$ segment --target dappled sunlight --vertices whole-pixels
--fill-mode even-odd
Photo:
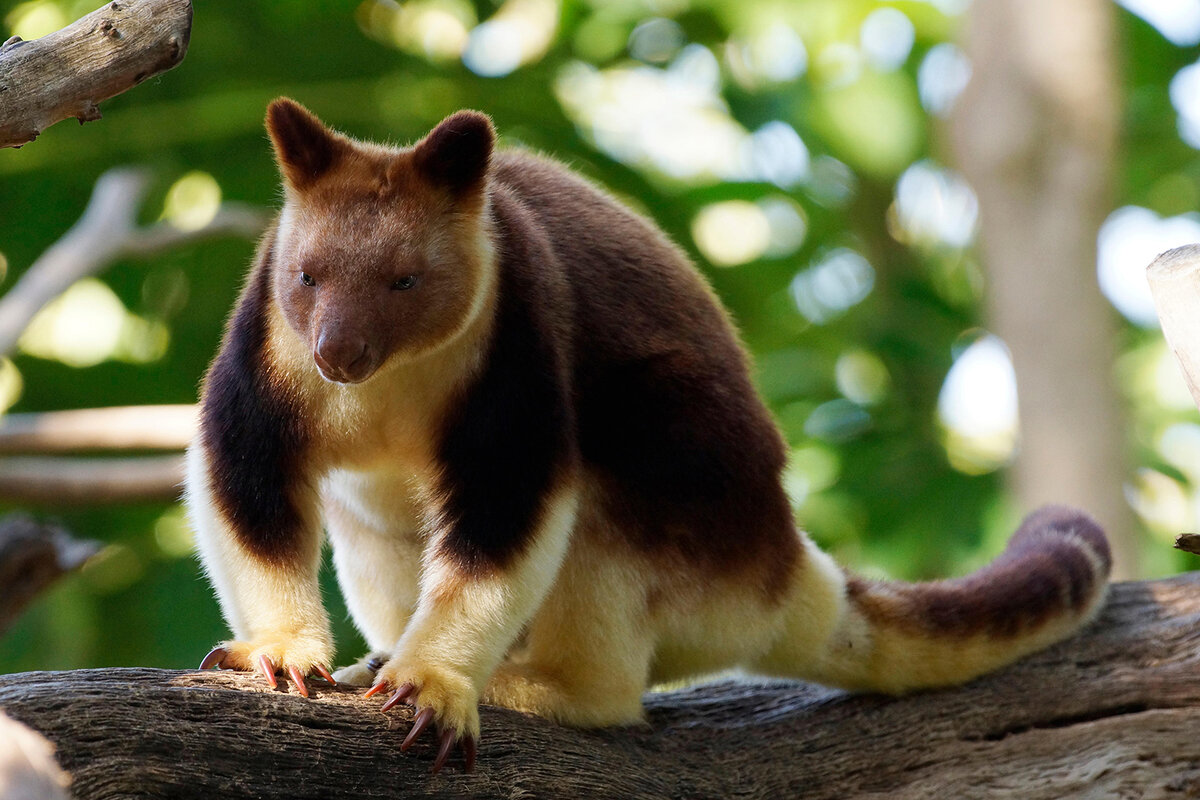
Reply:
[[[840,248],[829,252],[793,278],[791,285],[791,294],[796,307],[809,322],[823,324],[839,316],[868,296],[874,285],[875,273],[869,262],[860,254],[848,248]]]
[[[215,218],[219,210],[222,197],[221,189],[215,178],[208,173],[200,171],[191,171],[182,176],[169,188],[165,200],[161,218],[180,230],[192,231],[202,229]]]
[[[803,208],[793,200],[783,195],[772,195],[760,199],[755,203],[765,216],[769,227],[769,238],[764,255],[774,258],[779,258],[791,255],[804,243],[808,228],[807,219]]]
[[[793,508],[799,509],[814,494],[835,485],[840,473],[840,459],[835,451],[823,445],[812,444],[791,449],[783,475],[783,484]]]
[[[752,261],[763,255],[770,243],[770,222],[761,208],[756,203],[740,200],[733,200],[709,205],[702,209],[693,221],[692,232],[697,246],[708,261],[716,266],[732,266]]]
[[[915,42],[916,31],[909,17],[897,8],[885,7],[871,12],[864,21],[860,29],[860,47],[870,65],[877,70],[890,71],[902,67],[906,62]]]
[[[1117,0],[1118,4],[1140,17],[1157,29],[1162,35],[1174,44],[1181,46],[1190,46],[1200,43],[1200,0]]]
[[[1098,253],[1097,271],[1101,290],[1111,303],[1129,320],[1143,327],[1152,328],[1158,325],[1157,315],[1146,278],[1146,269],[1156,256],[1172,248],[1200,241],[1200,214],[1186,214],[1164,219],[1149,209],[1127,205],[1113,212],[1100,228],[1097,239]]]
[[[401,4],[390,0],[367,0],[358,7],[357,16],[361,27],[372,37],[405,51],[438,62],[460,59],[467,44],[469,33],[476,23],[475,8],[466,0],[415,0]]]
[[[922,160],[907,168],[896,185],[895,201],[890,211],[896,222],[894,231],[901,242],[924,246],[943,245],[955,248],[964,248],[973,242],[978,215],[978,201],[972,189],[958,173],[941,167],[929,160]]]
[[[24,380],[17,366],[8,357],[0,357],[0,415],[12,407],[20,398],[24,390]]]
[[[73,367],[90,367],[110,359],[139,363],[156,361],[165,355],[169,342],[169,331],[163,323],[143,318],[128,311],[113,291],[99,279],[87,278],[78,282],[40,311],[20,338],[19,346],[24,353],[42,358],[56,360]]]
[[[711,51],[699,45],[687,45],[665,69],[638,63],[603,69],[575,61],[561,71],[555,87],[561,103],[575,122],[601,150],[624,163],[653,170],[669,178],[690,182],[737,181],[765,181],[786,188],[808,179],[811,171],[808,148],[793,127],[781,120],[768,121],[752,134],[733,119],[721,94],[720,65]]]
[[[971,65],[965,54],[955,44],[947,42],[936,45],[930,49],[921,62],[917,75],[918,92],[923,107],[930,113],[939,117],[948,116],[954,102],[966,87],[971,75]]]
[[[1174,536],[1181,531],[1193,529],[1195,522],[1195,498],[1189,496],[1183,485],[1175,479],[1155,469],[1144,467],[1137,470],[1132,479],[1125,487],[1126,499],[1146,526],[1147,530],[1165,544],[1173,543]]]
[[[729,41],[724,54],[734,79],[747,88],[751,88],[764,84],[789,82],[798,79],[806,72],[808,65],[808,52],[803,40],[793,27],[782,22],[773,22],[748,35],[736,35]]]
[[[783,257],[791,254],[803,244],[807,225],[802,208],[787,197],[765,197],[757,202],[734,200],[711,204],[702,208],[692,222],[692,234],[698,248],[707,260],[715,266],[734,266],[750,262],[764,256]]]
[[[1180,471],[1193,484],[1200,483],[1200,425],[1191,422],[1185,423],[1181,422],[1169,425],[1159,437],[1157,449],[1166,461]]]
[[[1182,68],[1169,83],[1169,96],[1178,116],[1177,126],[1179,134],[1183,141],[1193,148],[1200,149],[1200,62]]]
[[[116,593],[128,589],[141,579],[146,569],[143,558],[133,548],[123,543],[118,542],[108,544],[94,556],[86,561],[80,570],[81,577],[93,592],[100,595]]]
[[[682,48],[686,41],[683,29],[676,21],[662,17],[652,17],[637,25],[628,37],[628,52],[634,58],[651,64],[660,64],[668,62]]]
[[[847,399],[864,406],[876,405],[885,398],[890,387],[890,375],[885,364],[879,357],[868,351],[860,349],[845,351],[838,357],[835,367],[835,377],[837,388]]]
[[[993,471],[1007,464],[1014,456],[1018,434],[1018,398],[1015,372],[1006,346],[997,336],[983,335],[968,346],[958,355],[945,378],[938,401],[938,417],[943,429],[944,443],[950,463],[955,469],[970,474],[981,474]]]
[[[1153,387],[1153,399],[1161,408],[1190,412],[1195,409],[1195,402],[1184,378],[1177,360],[1167,347],[1165,341],[1160,339],[1156,343],[1153,365],[1153,376],[1148,385]]]
[[[558,25],[560,6],[556,0],[507,0],[494,15],[474,28],[470,33],[462,58],[464,65],[477,74],[486,77],[498,77],[509,74],[521,66],[538,60],[544,55],[552,42]]]
[[[1115,373],[1118,385],[1129,400],[1134,411],[1160,427],[1181,415],[1190,416],[1195,413],[1196,407],[1182,374],[1177,360],[1170,351],[1162,335],[1157,335],[1140,345],[1121,354],[1116,363]]]
[[[153,528],[154,540],[158,550],[164,555],[171,558],[182,558],[191,555],[195,548],[194,535],[181,505],[175,505],[156,519]]]
[[[25,40],[33,40],[54,32],[71,22],[75,17],[68,17],[68,12],[61,3],[50,0],[32,0],[17,5],[4,17],[4,21],[11,35],[18,36]],[[8,36],[0,36],[0,40],[8,39]]]

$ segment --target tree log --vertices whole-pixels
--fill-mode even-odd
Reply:
[[[610,798],[951,798],[1180,797],[1200,795],[1200,595],[1200,572],[1162,581],[1118,584],[1099,621],[1074,639],[962,688],[896,698],[850,694],[795,682],[729,680],[647,697],[647,724],[633,728],[579,731],[502,709],[482,708],[483,735],[476,772],[464,775],[455,760],[437,777],[427,775],[436,747],[429,733],[405,755],[398,748],[409,727],[409,711],[380,714],[378,698],[366,700],[358,690],[311,687],[313,700],[266,688],[259,676],[127,668],[0,675],[0,708],[52,740],[78,799],[123,797],[224,798],[516,797]]]
[[[192,22],[191,0],[114,0],[59,31],[29,42],[13,37],[0,48],[0,147],[18,147],[35,139],[45,128],[72,116],[82,123],[102,117],[97,104],[179,64],[186,54]]]

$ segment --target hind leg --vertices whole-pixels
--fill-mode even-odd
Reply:
[[[628,562],[620,563],[580,535],[574,541],[554,587],[530,625],[523,649],[510,656],[494,673],[485,690],[482,701],[542,716],[566,725],[593,727],[636,723],[642,719],[641,697],[645,690],[653,649],[653,636],[646,617],[645,588]]]

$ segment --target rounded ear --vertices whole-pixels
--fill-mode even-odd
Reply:
[[[285,96],[272,101],[267,110],[266,125],[275,152],[276,160],[286,181],[299,188],[309,185],[335,165],[347,146],[346,140],[326,127],[318,118],[301,105]]]
[[[495,133],[490,119],[484,114],[473,111],[459,111],[445,119],[417,144],[412,154],[413,162],[419,172],[429,181],[459,194],[482,187],[486,175],[495,141]]]

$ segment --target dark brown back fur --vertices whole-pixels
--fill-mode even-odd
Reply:
[[[520,199],[552,246],[571,292],[575,350],[572,378],[579,449],[585,465],[603,481],[610,512],[637,547],[650,552],[681,556],[703,570],[722,574],[755,567],[770,595],[782,589],[800,551],[790,508],[779,479],[786,458],[782,440],[750,381],[747,361],[728,318],[699,274],[658,229],[556,164],[526,154],[507,152],[496,157],[492,181]]]

